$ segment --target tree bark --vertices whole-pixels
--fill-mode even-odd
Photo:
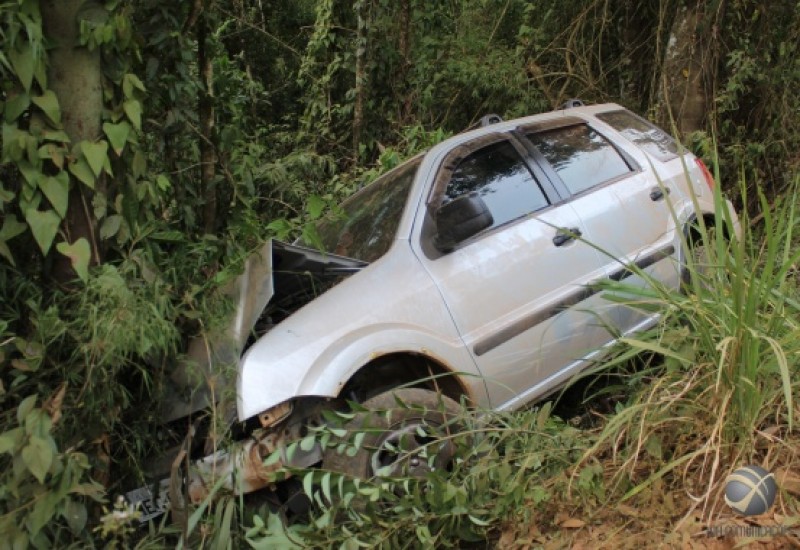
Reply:
[[[199,97],[198,109],[199,113],[201,138],[200,147],[201,177],[201,187],[204,199],[203,218],[204,232],[209,233],[214,233],[216,227],[217,209],[217,197],[214,179],[217,158],[214,143],[215,116],[213,80],[213,65],[207,50],[208,20],[208,6],[204,4],[203,11],[198,21],[197,33],[198,51],[198,64],[202,87]]]
[[[707,46],[699,33],[704,17],[703,2],[693,1],[680,9],[673,24],[665,54],[662,72],[662,81],[660,97],[660,118],[663,125],[670,127],[674,123],[679,133],[683,136],[704,128],[710,101],[707,85],[707,78],[711,69]]]
[[[401,0],[400,4],[399,23],[399,48],[401,59],[398,82],[399,88],[403,91],[402,104],[401,123],[405,124],[411,117],[412,100],[411,96],[408,92],[408,73],[411,66],[411,59],[410,55],[411,47],[411,34],[410,30],[411,16],[411,0]]]
[[[99,50],[91,51],[79,44],[79,20],[105,16],[103,8],[93,1],[83,0],[43,0],[41,7],[43,32],[53,47],[49,50],[48,86],[58,98],[64,130],[74,145],[83,140],[93,141],[102,137],[102,121],[103,103],[101,58]],[[91,191],[76,179],[71,178],[68,208],[62,227],[70,244],[83,237],[92,245],[92,264],[101,262],[95,238],[97,222],[91,213]],[[58,282],[65,283],[76,276],[67,257],[57,254],[52,274]],[[95,193],[106,193],[105,179],[101,176],[95,184]]]
[[[368,36],[367,35],[368,30],[365,14],[367,0],[361,0],[355,4],[357,20],[357,30],[355,60],[355,99],[353,119],[353,140],[354,160],[357,164],[359,157],[359,151],[364,121],[364,111],[366,80],[366,57]]]

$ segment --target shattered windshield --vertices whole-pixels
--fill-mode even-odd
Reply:
[[[421,156],[383,175],[375,181],[345,201],[341,206],[342,213],[334,219],[324,221],[316,228],[323,249],[327,252],[368,262],[373,262],[387,252],[395,236],[411,185],[421,162]]]

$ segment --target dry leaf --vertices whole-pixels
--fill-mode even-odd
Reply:
[[[43,404],[43,409],[48,412],[52,419],[52,424],[55,425],[62,415],[61,413],[61,409],[65,395],[67,385],[65,381],[55,393],[48,398]]]
[[[641,512],[637,509],[631,506],[624,504],[619,504],[617,507],[617,511],[623,515],[628,517],[632,517],[636,518],[640,516]]]
[[[576,518],[569,518],[560,523],[560,527],[567,529],[579,529],[585,526],[586,524],[584,521]]]
[[[800,495],[800,476],[792,470],[786,467],[780,467],[775,472],[775,479],[778,486],[786,491],[795,495]]]

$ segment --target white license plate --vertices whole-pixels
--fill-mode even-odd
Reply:
[[[152,484],[135,489],[126,493],[126,499],[128,503],[135,506],[141,513],[140,521],[144,523],[165,513],[169,507],[169,479],[163,479],[157,484]],[[155,488],[156,493],[152,492]]]

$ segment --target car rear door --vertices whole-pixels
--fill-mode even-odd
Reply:
[[[629,267],[634,264],[648,276],[672,285],[677,284],[679,275],[675,245],[674,223],[669,201],[674,186],[669,182],[660,182],[628,153],[584,120],[575,119],[555,127],[528,127],[520,129],[533,147],[533,153],[540,161],[546,174],[555,187],[570,197],[570,203],[586,228],[585,238],[602,256],[609,279],[642,286],[649,283]],[[605,311],[618,330],[626,332],[648,321],[648,316],[635,308],[606,301],[598,311]]]
[[[561,197],[515,138],[507,134],[493,134],[463,145],[442,159],[427,206],[431,214],[441,205],[466,193],[476,193],[483,198],[493,217],[493,225],[445,254],[433,249],[433,216],[427,214],[419,245],[421,261],[436,283],[452,315],[463,340],[485,378],[492,407],[514,408],[560,384],[586,355],[608,340],[608,332],[598,324],[592,310],[598,298],[587,285],[606,274],[600,254],[576,237],[587,229],[571,206],[562,202]]]

